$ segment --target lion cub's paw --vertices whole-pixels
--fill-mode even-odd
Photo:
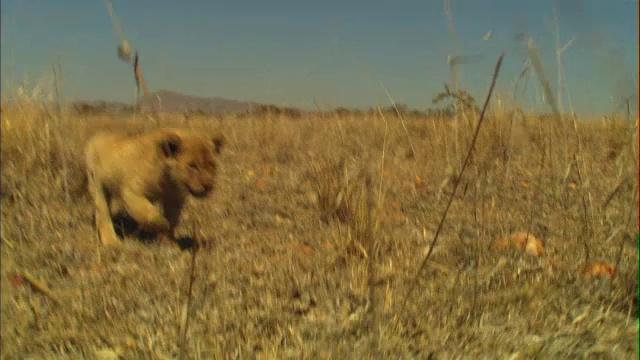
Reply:
[[[114,247],[118,246],[122,243],[121,242],[117,235],[110,231],[101,231],[99,235],[101,241],[104,246],[109,247]]]
[[[161,245],[164,245],[175,244],[175,240],[174,237],[168,234],[164,233],[159,233],[156,237],[156,242]]]
[[[148,216],[144,221],[140,221],[139,223],[141,230],[150,232],[165,233],[169,231],[171,227],[169,221],[165,218],[159,215],[154,216]]]

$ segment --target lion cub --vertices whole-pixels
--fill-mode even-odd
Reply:
[[[198,198],[205,198],[214,188],[216,177],[216,158],[224,144],[224,137],[190,130],[165,128],[134,136],[106,132],[95,135],[88,142],[85,149],[85,157],[89,182],[88,187],[95,204],[95,224],[102,243],[107,246],[120,243],[113,225],[112,217],[119,215],[127,215],[137,223],[141,230],[152,232],[162,237],[174,239],[174,231],[180,219],[180,214],[188,194]]]

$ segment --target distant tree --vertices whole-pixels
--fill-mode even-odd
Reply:
[[[452,118],[454,115],[453,107],[448,107],[444,108],[430,108],[425,111],[425,116],[430,117],[444,118],[447,119]]]
[[[393,104],[383,108],[381,110],[385,115],[390,116],[399,116],[397,115],[403,116],[409,113],[409,109],[407,105],[399,103],[400,104],[395,104],[395,107]],[[376,114],[377,112],[377,107],[375,110]]]
[[[245,112],[245,116],[248,115],[262,118],[270,116],[284,116],[291,119],[298,119],[302,117],[302,112],[300,109],[293,107],[285,107],[269,104],[257,104],[253,105],[251,109]]]
[[[120,104],[118,108],[118,110],[120,113],[127,114],[132,114],[134,111],[134,106],[130,104]]]
[[[81,101],[72,104],[72,111],[77,114],[82,116],[93,115],[98,115],[106,113],[107,109],[106,103],[104,101],[100,101],[92,103]]]
[[[299,109],[291,107],[284,107],[282,110],[282,114],[287,117],[291,119],[297,119],[301,118],[301,112]]]
[[[396,104],[394,108],[394,112],[396,112],[397,109],[397,113],[401,114],[399,115],[404,115],[408,113],[409,111],[409,109],[407,105],[405,104],[399,103],[401,104]]]
[[[353,112],[349,109],[344,107],[339,107],[335,109],[334,109],[333,113],[339,117],[346,117],[351,115],[352,113]]]

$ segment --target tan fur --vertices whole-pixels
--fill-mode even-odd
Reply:
[[[137,222],[141,230],[148,231],[173,239],[175,230],[180,218],[180,214],[188,194],[201,198],[206,196],[214,189],[216,177],[216,159],[225,141],[221,135],[209,135],[200,131],[164,128],[136,136],[130,136],[109,132],[97,134],[90,139],[85,148],[85,157],[89,182],[88,187],[95,204],[95,222],[101,240],[104,245],[113,245],[119,242],[113,226],[112,217],[116,215],[127,215]]]

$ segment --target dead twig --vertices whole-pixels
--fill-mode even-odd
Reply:
[[[468,152],[459,174],[455,179],[454,185],[447,204],[433,239],[430,245],[428,252],[419,267],[410,284],[408,292],[403,301],[399,312],[403,312],[407,302],[416,286],[420,274],[423,270],[434,249],[438,239],[448,212],[454,198],[457,189],[461,181],[463,173],[468,165],[476,143],[482,123],[484,119],[486,110],[494,89],[495,85],[501,66],[505,54],[503,52],[500,56],[496,64],[487,96],[484,103],[474,135]]]
[[[367,222],[365,235],[367,250],[367,256],[368,292],[370,324],[370,328],[374,330],[374,334],[371,338],[371,350],[377,353],[378,349],[378,342],[377,344],[378,335],[376,331],[379,328],[377,322],[377,303],[375,297],[376,262],[377,258],[376,253],[376,246],[373,231],[372,213],[374,205],[372,183],[371,175],[367,172],[365,180],[366,202],[366,209]]]
[[[55,294],[49,289],[43,283],[37,279],[27,271],[22,272],[22,277],[29,282],[33,289],[39,292],[47,297],[57,304],[60,304],[60,302]]]

